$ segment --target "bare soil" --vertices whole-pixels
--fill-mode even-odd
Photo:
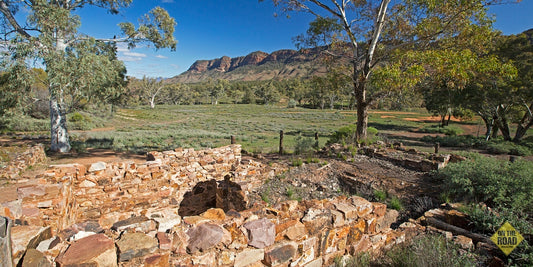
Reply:
[[[369,157],[362,155],[355,155],[345,160],[328,157],[319,157],[319,163],[310,163],[295,167],[290,167],[287,172],[265,182],[263,186],[254,190],[249,196],[250,202],[265,201],[272,205],[289,199],[300,200],[322,199],[345,195],[359,195],[371,201],[388,203],[393,196],[399,198],[404,205],[400,210],[400,222],[409,218],[418,216],[428,209],[435,207],[440,203],[439,194],[440,190],[439,183],[435,181],[429,173],[412,170],[395,165],[388,161]],[[290,166],[294,158],[290,156],[267,155],[256,159],[266,164],[273,162]],[[376,191],[386,192],[387,199],[378,199]],[[349,185],[346,181],[350,181]]]

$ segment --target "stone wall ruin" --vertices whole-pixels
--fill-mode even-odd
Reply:
[[[54,263],[58,266],[78,266],[83,265],[110,266],[320,266],[332,264],[335,257],[366,251],[379,251],[404,240],[405,232],[390,229],[398,214],[381,203],[373,203],[359,197],[340,197],[332,199],[304,201],[286,201],[272,207],[264,203],[246,203],[248,192],[276,174],[274,169],[251,160],[242,160],[240,144],[207,150],[179,149],[171,151],[149,153],[149,161],[143,164],[130,162],[108,163],[99,162],[88,166],[73,164],[52,166],[32,180],[19,183],[15,181],[3,189],[0,215],[8,218],[14,222],[11,232],[14,265],[32,262]]]

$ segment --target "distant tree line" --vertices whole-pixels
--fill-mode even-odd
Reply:
[[[522,139],[533,123],[533,71],[533,48],[530,32],[507,36],[494,35],[492,45],[481,48],[464,46],[460,49],[440,51],[414,51],[404,53],[400,64],[385,64],[377,69],[368,87],[369,93],[379,96],[371,108],[390,110],[401,110],[424,107],[433,114],[441,117],[441,126],[446,126],[452,117],[458,118],[480,116],[485,123],[487,139],[501,135],[504,139],[518,141]],[[209,80],[198,83],[170,83],[165,79],[145,77],[140,79],[129,77],[121,81],[117,80],[89,94],[77,94],[65,98],[65,108],[68,113],[81,112],[91,113],[101,116],[110,116],[116,106],[131,107],[146,105],[153,108],[157,105],[238,104],[282,104],[288,107],[300,107],[322,109],[356,109],[356,103],[349,79],[343,73],[342,66],[331,64],[326,74],[306,79],[297,78],[284,80],[246,81]],[[29,69],[25,71],[0,73],[0,128],[7,130],[12,128],[10,123],[24,121],[19,118],[47,119],[50,113],[49,76],[43,69]],[[24,93],[13,88],[13,79],[27,80]],[[12,73],[22,73],[28,77],[22,79]],[[516,131],[511,132],[511,125],[516,125]]]

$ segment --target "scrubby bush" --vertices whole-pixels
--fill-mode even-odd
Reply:
[[[405,243],[395,246],[377,259],[372,259],[371,255],[367,253],[362,253],[352,257],[341,257],[335,258],[335,266],[352,267],[383,266],[411,266],[415,267],[438,266],[454,267],[477,266],[475,257],[472,253],[466,252],[453,242],[448,240],[440,235],[420,235]]]
[[[288,106],[286,107],[291,108],[296,108],[297,104],[297,101],[293,100],[295,99],[290,99],[288,102]]]
[[[327,143],[343,143],[341,142],[350,143],[354,143],[355,139],[356,131],[356,126],[355,124],[353,125],[343,126],[333,133]]]
[[[301,135],[296,136],[294,151],[295,154],[302,154],[309,153],[313,151],[313,147],[315,143],[314,139],[310,137],[306,137]]]
[[[445,186],[445,190],[452,196],[465,200],[477,202],[484,202],[491,206],[499,205],[506,207],[520,210],[524,210],[533,204],[533,198],[531,198],[533,191],[533,162],[523,160],[519,160],[513,163],[506,160],[502,160],[480,156],[478,158],[453,164],[439,171],[437,176],[443,180]]]
[[[521,156],[526,156],[531,155],[533,154],[533,150],[527,146],[521,144],[508,141],[492,141],[488,143],[487,142],[486,148],[490,153],[497,154],[505,154]]]
[[[346,126],[340,128],[332,134],[327,142],[328,144],[337,143],[343,143],[348,144],[355,143],[356,132],[357,126],[354,124]],[[367,127],[367,139],[362,141],[367,144],[371,144],[377,141],[377,137],[378,131],[375,127]]]
[[[25,132],[35,132],[50,131],[50,121],[46,119],[37,119],[26,116],[18,115],[13,116],[5,118],[2,123],[6,129],[10,131]]]
[[[452,147],[473,148],[484,149],[493,154],[505,154],[521,156],[526,156],[533,155],[533,142],[529,139],[525,139],[517,143],[509,141],[505,141],[502,139],[495,139],[487,141],[482,137],[475,137],[471,135],[455,135],[451,136],[425,136],[421,138],[421,141],[429,143],[435,143],[437,142],[446,147]]]
[[[416,237],[406,246],[398,246],[387,252],[381,261],[380,265],[391,266],[468,266],[477,266],[476,261],[472,254],[460,252],[460,248],[454,243],[439,235],[423,235]]]

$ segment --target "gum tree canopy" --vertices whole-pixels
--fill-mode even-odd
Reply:
[[[37,60],[45,66],[48,77],[48,85],[50,94],[51,150],[57,152],[67,152],[71,149],[66,124],[66,117],[69,102],[73,102],[80,95],[88,99],[116,93],[112,89],[119,87],[124,78],[125,70],[123,63],[116,59],[116,42],[126,42],[131,49],[138,43],[149,42],[157,49],[168,48],[175,50],[177,42],[173,35],[176,22],[162,7],[156,7],[140,19],[137,29],[133,23],[126,22],[119,24],[123,35],[117,38],[116,36],[109,39],[98,39],[79,33],[80,19],[74,12],[88,6],[99,7],[113,14],[118,14],[119,9],[128,7],[133,0],[0,0],[0,21],[6,55],[2,58],[4,70],[24,72],[24,65],[30,60]],[[24,79],[14,79],[12,83],[19,83],[18,88],[24,88],[25,84]]]
[[[357,107],[357,124],[356,139],[363,142],[367,135],[368,111],[371,104],[376,100],[385,95],[388,88],[375,88],[372,76],[375,71],[383,66],[397,62],[402,51],[432,49],[459,37],[466,37],[474,32],[479,28],[491,27],[491,20],[486,17],[487,5],[503,2],[496,0],[399,0],[395,1],[389,0],[272,0],[275,6],[279,7],[283,13],[300,12],[308,13],[316,18],[305,35],[296,37],[296,41],[300,44],[316,45],[320,43],[330,48],[330,54],[335,55],[331,48],[340,46],[347,48],[348,52],[338,53],[338,58],[347,57],[349,62],[349,70],[347,74],[350,78]],[[409,84],[416,83],[411,79],[404,79]],[[335,34],[324,34],[325,31],[336,31]],[[393,80],[402,81],[402,77],[398,77]],[[397,89],[404,86],[394,85]],[[333,27],[326,24],[336,24]]]

